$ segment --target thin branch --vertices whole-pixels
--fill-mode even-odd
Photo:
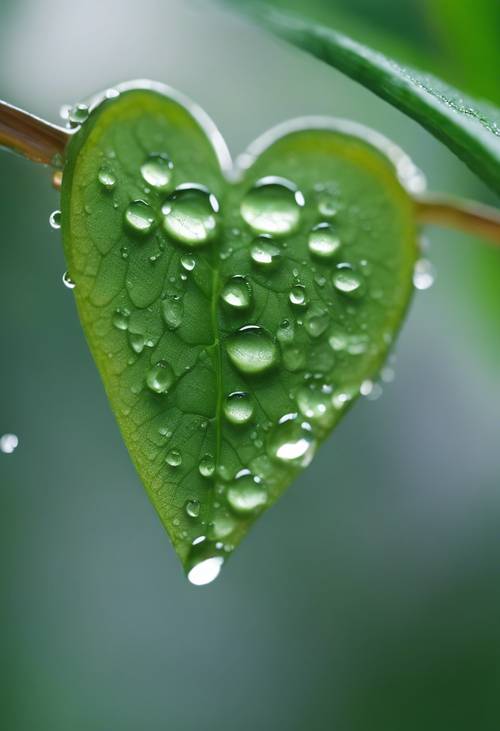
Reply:
[[[471,233],[492,243],[500,246],[500,210],[471,201],[464,200],[433,194],[424,195],[415,199],[417,218],[421,223],[426,223],[453,228]]]
[[[0,99],[0,146],[21,154],[33,161],[49,165],[60,166],[66,146],[70,138],[71,134],[68,130],[52,124],[8,104]]]

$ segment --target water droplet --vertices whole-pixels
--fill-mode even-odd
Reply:
[[[19,440],[16,434],[7,433],[0,437],[0,452],[7,454],[12,454],[17,448],[19,444]]]
[[[216,198],[206,188],[192,184],[187,184],[178,187],[165,203],[162,208],[163,217],[163,226],[166,232],[179,242],[191,246],[201,246],[212,240],[216,236],[218,220],[219,204]]]
[[[321,223],[314,227],[309,236],[308,243],[308,247],[311,254],[318,259],[331,260],[339,251],[341,247],[341,243],[339,238],[332,227],[326,223]]]
[[[416,289],[421,290],[428,290],[434,283],[436,274],[433,266],[429,260],[425,259],[419,259],[415,264],[413,275],[413,283]]]
[[[328,327],[330,320],[328,312],[323,310],[315,305],[307,314],[304,321],[304,325],[306,330],[310,336],[316,338],[322,335]]]
[[[307,307],[308,301],[306,290],[304,286],[299,284],[293,286],[289,294],[289,300],[291,304],[300,307]]]
[[[224,404],[224,413],[227,419],[234,424],[245,424],[253,417],[254,407],[252,401],[248,393],[244,392],[233,392],[226,397]]]
[[[369,400],[374,401],[378,399],[382,394],[383,390],[380,384],[376,383],[369,379],[365,379],[362,383],[360,387],[360,394],[365,397]]]
[[[279,363],[279,352],[278,347],[271,335],[260,326],[248,325],[239,330],[226,341],[226,350],[233,365],[244,374],[256,375],[267,371]]]
[[[320,214],[326,218],[330,219],[335,217],[338,213],[339,209],[339,203],[338,199],[328,193],[324,192],[319,195],[317,200],[318,210]]]
[[[329,427],[333,423],[334,417],[331,401],[331,388],[322,388],[312,385],[307,385],[300,388],[297,394],[297,404],[301,413],[307,418],[325,427]]]
[[[215,540],[225,538],[231,534],[236,529],[236,523],[233,517],[227,513],[221,513],[217,515],[209,526],[209,534],[211,538]]]
[[[362,297],[365,291],[364,281],[363,276],[346,266],[341,267],[333,274],[332,281],[334,286],[338,291],[347,296],[354,299]]]
[[[253,475],[248,470],[244,470],[237,475],[233,483],[228,487],[226,495],[230,507],[237,512],[242,513],[251,512],[266,504],[267,500],[267,494],[260,480]]]
[[[189,571],[187,575],[188,579],[193,585],[199,586],[209,584],[217,578],[222,568],[225,559],[221,556],[214,556],[203,560],[193,566]]]
[[[135,233],[141,235],[146,235],[151,232],[156,222],[154,212],[151,206],[146,202],[142,200],[133,200],[128,206],[125,212],[125,221],[129,228]]]
[[[293,183],[285,179],[277,177],[266,177],[257,182],[251,190],[247,192],[241,204],[241,215],[248,225],[256,232],[272,234],[280,236],[289,234],[295,231],[299,226],[301,208],[304,204],[303,196]]]
[[[269,436],[267,448],[269,456],[291,465],[305,467],[310,463],[314,455],[316,448],[316,442],[309,424],[297,418],[297,414],[288,414],[282,418],[279,422],[273,429]]]
[[[61,211],[59,210],[55,210],[50,214],[49,219],[49,223],[51,227],[52,228],[56,230],[60,229],[61,227]]]
[[[185,510],[187,515],[192,518],[196,518],[199,517],[200,511],[200,503],[197,499],[193,499],[187,501],[185,505]]]
[[[187,271],[193,271],[196,265],[196,260],[193,256],[189,255],[185,255],[181,256],[181,264],[183,268]]]
[[[130,312],[126,309],[120,308],[115,311],[113,315],[112,321],[115,328],[124,331],[128,329],[129,320]]]
[[[286,369],[292,372],[298,371],[304,368],[306,364],[306,354],[305,350],[298,346],[286,346],[283,350],[283,362]]]
[[[177,449],[171,449],[167,454],[165,460],[168,465],[172,467],[179,467],[182,463],[182,457],[181,452]]]
[[[110,191],[115,187],[116,183],[116,177],[114,173],[110,169],[106,167],[101,167],[98,173],[98,181],[105,190]]]
[[[150,155],[143,164],[140,169],[142,177],[146,183],[159,192],[166,192],[170,189],[173,175],[173,164],[170,158],[166,154],[161,153]]]
[[[221,294],[223,301],[228,305],[236,309],[248,309],[252,301],[252,291],[251,286],[246,277],[237,275],[230,278],[223,288]]]
[[[62,280],[65,287],[71,290],[75,288],[76,285],[74,281],[71,277],[68,272],[65,272],[62,277]]]
[[[68,119],[71,124],[75,126],[83,124],[87,120],[89,116],[90,111],[88,106],[84,104],[77,104],[70,109],[68,113]]]
[[[138,354],[142,353],[144,349],[146,344],[144,336],[140,333],[129,333],[129,341],[130,345],[134,351],[134,352]]]
[[[273,269],[280,263],[281,257],[281,251],[276,244],[272,243],[272,238],[268,236],[260,236],[254,241],[250,251],[252,261],[258,266],[267,269]]]
[[[179,327],[182,322],[184,313],[184,306],[183,301],[179,295],[168,295],[162,302],[162,313],[164,321],[169,329],[173,330]]]
[[[214,459],[212,455],[207,453],[200,460],[198,468],[200,475],[206,478],[212,477],[215,471],[215,463]]]
[[[172,385],[175,379],[174,373],[170,365],[166,361],[161,360],[147,372],[146,383],[150,390],[158,394],[166,394]]]

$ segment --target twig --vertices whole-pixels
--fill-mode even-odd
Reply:
[[[0,146],[17,152],[33,161],[49,165],[60,166],[66,146],[70,138],[71,134],[67,129],[52,124],[8,104],[0,99]]]
[[[496,245],[500,245],[500,211],[496,209],[476,202],[464,200],[433,194],[418,197],[415,201],[418,220],[422,223],[426,223],[453,228],[471,233]]]

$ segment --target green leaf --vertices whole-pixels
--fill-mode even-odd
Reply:
[[[65,250],[81,322],[127,446],[148,493],[193,583],[204,583],[215,577],[222,563],[262,511],[273,503],[304,467],[360,392],[361,384],[375,377],[397,333],[411,296],[413,267],[418,253],[413,201],[395,171],[415,182],[418,174],[406,157],[386,141],[362,128],[319,118],[290,124],[263,137],[233,169],[220,137],[200,112],[158,89],[129,89],[99,105],[70,142],[62,186],[62,226]]]
[[[399,64],[392,59],[330,28],[311,22],[296,15],[267,8],[259,3],[255,6],[249,3],[251,12],[268,29],[359,82],[418,122],[448,147],[460,158],[496,193],[500,195],[500,110],[492,104],[469,97],[436,77]]]

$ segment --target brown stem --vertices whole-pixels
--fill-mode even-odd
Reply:
[[[10,105],[0,99],[0,146],[14,151],[36,162],[49,165],[59,166],[71,133],[63,128],[49,123],[28,113]]]
[[[462,200],[433,194],[418,197],[415,201],[418,222],[454,228],[474,234],[496,245],[500,245],[500,210],[471,201]]]

